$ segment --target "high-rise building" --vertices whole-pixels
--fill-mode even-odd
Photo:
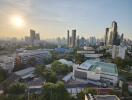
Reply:
[[[109,38],[109,44],[112,45],[118,45],[116,46],[120,45],[120,37],[117,30],[118,29],[117,22],[113,21],[112,24],[112,25],[109,29],[109,35],[110,33]]]
[[[118,45],[118,35],[117,28],[117,24],[114,20],[112,23],[112,29],[113,39],[113,43],[111,44],[115,45]]]
[[[69,42],[69,47],[72,47],[72,37],[70,37]]]
[[[31,42],[33,42],[34,41],[36,37],[35,32],[35,30],[31,29],[30,30],[30,34]]]
[[[90,37],[89,42],[89,43],[91,46],[95,46],[96,44],[96,38],[94,37]]]
[[[67,45],[69,46],[70,45],[70,41],[69,30],[67,32]]]
[[[111,31],[109,33],[109,44],[112,45],[112,43],[113,35]]]
[[[36,33],[35,36],[35,40],[40,40],[40,36],[39,33]]]
[[[79,40],[79,46],[80,48],[84,48],[85,45],[86,47],[86,41],[84,37],[81,37]]]
[[[117,45],[113,45],[112,52],[112,58],[115,59],[116,57],[120,57],[121,59],[125,59],[126,51],[127,47],[126,49],[126,46],[122,45],[116,46]]]
[[[108,40],[109,28],[106,28],[105,37],[105,45],[108,45]]]
[[[120,43],[124,42],[123,41],[124,35],[123,32],[120,38]]]
[[[72,47],[74,48],[76,45],[76,30],[72,30]]]
[[[79,46],[80,42],[79,36],[77,36],[76,43],[77,48],[81,47]]]

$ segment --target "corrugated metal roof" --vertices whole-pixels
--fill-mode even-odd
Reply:
[[[30,67],[19,71],[14,72],[15,74],[19,76],[23,76],[29,74],[31,74],[29,73],[35,70],[35,68],[34,67]]]

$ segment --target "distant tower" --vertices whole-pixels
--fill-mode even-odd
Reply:
[[[116,33],[117,33],[117,27],[118,29],[117,24],[117,23],[118,22],[114,21],[112,23],[112,31]]]
[[[35,35],[35,39],[38,40],[40,40],[40,36],[39,33],[36,33]]]
[[[31,42],[35,42],[34,41],[36,37],[35,34],[35,30],[31,29],[30,30],[30,34]]]
[[[76,30],[72,30],[72,47],[74,48],[76,45]]]
[[[109,28],[106,28],[105,37],[105,45],[108,45],[108,40]]]
[[[79,40],[80,42],[79,36],[77,36],[76,43],[77,48],[79,48]]]
[[[109,38],[109,44],[112,45],[119,45],[119,37],[117,29],[118,29],[117,22],[113,21],[112,24],[111,28],[109,28],[109,35],[110,33]]]
[[[69,30],[67,32],[67,45],[69,46],[70,45],[70,41]]]
[[[118,37],[117,26],[117,22],[113,21],[112,24],[112,36],[113,34],[112,43],[114,45],[118,45]]]
[[[123,32],[120,38],[120,43],[124,42],[123,41],[124,35]]]

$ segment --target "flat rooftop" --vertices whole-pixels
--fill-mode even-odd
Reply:
[[[101,62],[98,60],[88,60],[84,62],[77,68],[79,68],[84,70],[93,71],[100,70],[104,73],[118,74],[118,72],[116,64],[110,63]]]
[[[119,98],[117,96],[113,95],[97,95],[95,96],[96,100],[119,100]]]

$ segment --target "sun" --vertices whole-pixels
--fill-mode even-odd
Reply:
[[[22,27],[24,24],[24,20],[21,16],[15,15],[17,16],[12,16],[11,19],[11,24],[15,26],[16,27]]]

